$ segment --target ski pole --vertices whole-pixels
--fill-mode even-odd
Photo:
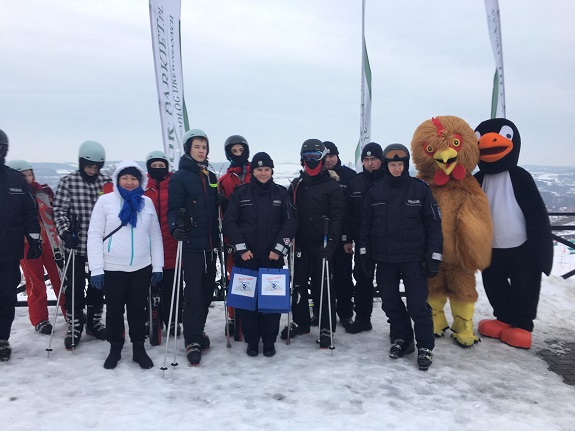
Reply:
[[[224,293],[224,305],[225,321],[226,347],[231,348],[228,320],[227,295],[227,278],[225,264],[224,241],[223,233],[222,216],[222,212],[223,214],[221,203],[218,207],[218,221],[220,241],[219,254],[222,285]]]
[[[175,265],[175,274],[174,279],[171,299],[170,304],[170,310],[168,324],[167,329],[167,333],[163,365],[160,369],[162,370],[162,374],[164,377],[164,373],[167,369],[166,364],[167,360],[168,350],[170,335],[170,329],[173,316],[175,291],[177,286],[179,287],[179,284],[181,268],[182,241],[178,241]],[[174,338],[176,338],[176,329],[175,327]]]
[[[182,243],[178,244],[180,248],[179,265],[178,274],[174,277],[177,279],[177,283],[175,285],[176,290],[175,315],[174,333],[173,337],[174,341],[174,357],[171,366],[175,367],[179,365],[176,361],[177,349],[177,331],[179,322],[178,321],[179,314],[180,294],[181,277],[182,253]],[[173,303],[173,293],[172,295],[172,305]],[[169,332],[171,328],[171,324],[170,323],[170,327]],[[165,343],[168,344],[169,340]]]
[[[75,264],[76,250],[74,249],[72,253],[72,281],[71,285],[72,289],[72,342],[71,347],[73,354],[75,350],[75,312],[76,314],[75,305]],[[69,320],[71,316],[67,316]],[[83,314],[83,309],[82,312]]]
[[[330,340],[330,344],[329,348],[332,352],[332,355],[335,348],[333,341],[333,337],[332,314],[332,310],[330,280],[329,262],[327,258],[325,258],[326,279],[327,283],[327,291],[328,313],[329,320]]]
[[[295,269],[294,271],[295,259],[295,237],[291,242],[289,263],[290,271],[290,307],[288,312],[287,333],[286,345],[288,345],[292,342],[290,340],[291,318],[291,311],[293,304],[293,295],[294,277]]]
[[[72,255],[70,255],[67,260],[64,268],[63,277],[61,277],[61,287],[58,293],[57,298],[54,314],[51,333],[48,347],[46,348],[48,359],[52,350],[51,346],[57,318],[58,310],[60,303],[61,296],[63,291],[65,291],[65,287],[66,276],[69,264],[72,259]]]

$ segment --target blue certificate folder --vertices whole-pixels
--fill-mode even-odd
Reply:
[[[233,266],[228,289],[227,306],[242,309],[254,311],[256,308],[258,275],[258,271]]]
[[[260,268],[258,275],[258,287],[257,289],[258,311],[264,313],[286,313],[290,312],[290,275],[288,269]]]

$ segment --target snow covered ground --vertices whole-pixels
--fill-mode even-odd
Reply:
[[[49,337],[36,333],[28,321],[27,308],[17,308],[11,341],[14,350],[12,360],[0,365],[0,416],[3,430],[107,429],[112,430],[241,430],[264,429],[279,430],[338,429],[393,430],[545,430],[575,430],[575,387],[564,384],[537,353],[541,349],[563,350],[566,342],[575,342],[575,281],[552,276],[544,279],[533,348],[529,350],[519,350],[488,338],[468,349],[459,348],[448,336],[437,340],[433,365],[428,372],[418,371],[413,354],[398,360],[388,358],[388,326],[379,305],[375,303],[372,332],[349,335],[338,326],[333,353],[316,348],[316,332],[295,338],[289,346],[278,340],[276,357],[247,357],[244,342],[232,342],[232,349],[225,348],[223,303],[215,303],[208,318],[207,331],[212,341],[212,350],[205,354],[200,367],[188,368],[182,339],[178,339],[177,360],[180,366],[170,367],[173,356],[171,345],[165,375],[160,369],[164,361],[165,346],[146,347],[155,364],[152,370],[142,370],[132,360],[129,342],[124,348],[122,358],[116,370],[105,370],[102,366],[108,352],[108,344],[85,335],[74,354],[63,349],[65,323],[59,318],[50,357],[46,353]],[[475,322],[492,315],[478,275],[477,280],[480,296],[475,315]]]

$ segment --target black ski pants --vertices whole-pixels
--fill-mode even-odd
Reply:
[[[414,338],[414,331],[418,348],[434,349],[435,341],[431,309],[427,304],[428,290],[427,280],[424,274],[421,261],[401,263],[391,263],[377,262],[377,269],[376,278],[382,301],[382,308],[388,318],[390,325],[390,340],[400,338],[410,343]],[[407,309],[402,299],[399,288],[401,279],[403,279],[407,304]],[[411,319],[415,323],[412,329]]]
[[[279,327],[281,315],[280,313],[261,313],[256,311],[236,309],[236,313],[239,313],[242,324],[242,330],[245,341],[249,344],[258,344],[261,338],[265,346],[271,346],[276,342],[279,331]],[[258,270],[261,268],[283,268],[284,262],[283,255],[278,260],[274,261],[266,258],[254,258],[247,261],[239,259],[235,260],[236,266],[252,270]]]
[[[184,289],[184,298],[185,304],[182,321],[184,330],[184,338],[186,346],[192,343],[201,343],[210,304],[211,304],[216,284],[215,278],[216,274],[216,254],[211,250],[204,251],[184,251],[182,258],[182,266],[184,273],[185,288]]]
[[[105,271],[105,279],[104,288],[106,296],[106,318],[107,340],[111,343],[124,343],[124,313],[126,309],[130,338],[132,343],[143,342],[146,336],[147,307],[148,290],[151,280],[152,269],[151,265],[133,272],[113,271]]]
[[[65,294],[65,306],[67,315],[80,319],[86,305],[93,307],[93,310],[98,311],[103,309],[104,301],[104,290],[96,289],[89,283],[90,273],[86,268],[87,257],[76,254],[74,257],[70,252],[67,256],[68,259],[73,259],[68,267],[64,284]],[[74,289],[74,313],[72,313],[72,292]],[[88,284],[86,289],[86,282],[88,279]]]
[[[295,258],[294,279],[294,288],[292,296],[292,304],[293,322],[300,326],[310,326],[308,283],[311,276],[311,291],[314,301],[314,305],[320,303],[322,279],[322,268],[324,261],[319,255],[321,244],[312,245],[300,248],[301,256]],[[321,318],[319,324],[321,329],[329,329],[329,323],[330,307],[332,319],[331,322],[332,329],[335,333],[336,325],[336,299],[335,290],[331,282],[333,273],[332,262],[329,263],[329,274],[324,272],[324,289]],[[328,300],[327,287],[327,282],[328,276],[330,279],[330,294],[331,304]]]
[[[541,271],[530,258],[527,248],[526,243],[518,247],[507,249],[492,249],[491,265],[481,273],[485,290],[490,303],[498,320],[516,327],[532,332],[534,327],[533,321],[536,316],[541,284]]]
[[[174,277],[175,279],[175,268],[170,269],[164,269],[162,281],[157,285],[161,290],[161,299],[160,303],[161,319],[167,329],[169,322],[171,302],[174,302],[173,308],[176,306],[176,301],[177,291],[172,299]],[[179,289],[180,289],[178,316],[177,322],[182,323],[183,304],[184,302],[183,287],[183,277],[180,277]],[[175,322],[176,315],[172,314],[172,322]],[[175,307],[174,312],[175,314]]]
[[[339,244],[336,248],[332,259],[333,271],[333,282],[337,299],[337,307],[336,305],[337,314],[341,319],[352,318],[353,316],[353,304],[352,300],[354,292],[354,286],[352,278],[352,264],[353,254],[344,252],[343,244]]]
[[[8,340],[10,336],[11,328],[15,315],[15,308],[17,301],[17,289],[21,279],[19,260],[15,261],[0,262],[0,340]]]
[[[354,300],[356,316],[355,320],[357,321],[370,322],[373,309],[374,285],[373,278],[368,277],[361,269],[360,261],[361,257],[356,254],[354,264],[353,275],[356,281],[354,296]],[[371,260],[367,260],[368,268],[373,274],[375,269],[375,262]]]

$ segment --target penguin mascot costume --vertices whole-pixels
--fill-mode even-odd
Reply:
[[[547,209],[532,177],[525,169],[517,166],[521,144],[520,134],[514,123],[504,118],[497,118],[483,121],[475,130],[479,140],[480,160],[478,164],[479,170],[475,175],[488,197],[494,230],[491,265],[482,272],[483,284],[496,319],[480,320],[478,328],[481,335],[498,339],[510,346],[527,349],[531,347],[533,331],[541,285],[541,273],[550,274],[553,261],[553,243]]]

